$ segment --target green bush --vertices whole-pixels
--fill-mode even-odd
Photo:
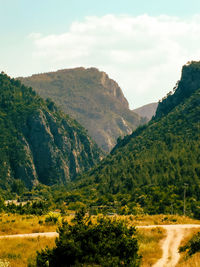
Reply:
[[[193,236],[191,240],[190,239],[186,245],[179,248],[179,252],[182,252],[187,251],[187,254],[190,256],[196,253],[196,252],[200,252],[200,232],[199,232]]]
[[[61,215],[58,213],[53,212],[49,212],[46,217],[45,220],[46,223],[50,223],[48,222],[56,224],[57,223],[61,221]]]
[[[65,221],[58,229],[59,236],[56,240],[56,247],[52,249],[47,248],[37,253],[37,267],[50,266],[52,267],[57,266],[63,267],[74,266],[82,266],[83,263],[87,266],[96,264],[102,266],[132,266],[136,267],[140,265],[140,258],[138,255],[138,244],[136,239],[134,236],[136,229],[133,227],[128,228],[124,222],[116,219],[112,220],[101,216],[96,223],[93,223],[89,217],[85,216],[85,212],[82,210],[76,214],[73,224],[71,225]]]

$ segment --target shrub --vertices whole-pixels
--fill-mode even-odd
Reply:
[[[49,266],[54,267],[58,266],[62,267],[75,266],[79,266],[83,264],[87,266],[95,264],[103,266],[132,266],[137,267],[140,263],[140,258],[138,255],[138,245],[137,240],[134,236],[136,229],[133,227],[128,228],[124,222],[119,220],[102,217],[98,218],[97,222],[93,223],[90,217],[86,216],[83,210],[76,213],[74,222],[71,226],[68,222],[64,222],[58,229],[59,236],[56,240],[56,247],[52,249],[47,248],[37,253],[37,267]]]
[[[75,202],[73,202],[69,203],[68,208],[68,210],[81,210],[79,209],[84,208],[87,206],[85,204],[79,201]]]
[[[179,248],[179,252],[182,252],[187,251],[187,254],[190,256],[196,253],[196,252],[200,252],[200,232],[199,232],[193,236],[188,242],[186,245]]]
[[[49,223],[54,223],[54,224],[61,221],[61,215],[58,213],[53,212],[49,212],[46,217],[45,220],[46,223],[51,222]]]

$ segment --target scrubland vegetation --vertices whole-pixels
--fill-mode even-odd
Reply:
[[[56,230],[56,225],[48,223],[45,223],[45,220],[46,216],[39,216],[27,215],[21,216],[23,215],[9,214],[1,214],[0,219],[0,235],[24,234],[26,233],[51,232]]]
[[[40,251],[48,246],[49,250],[55,247],[55,238],[37,237],[39,238],[30,238],[0,239],[0,259],[4,260],[10,263],[11,267],[24,266],[33,266],[36,262],[36,251]],[[46,215],[40,216],[27,215],[9,214],[1,214],[0,219],[0,235],[6,235],[22,233],[51,232],[56,230],[60,224],[61,221],[61,214],[51,212]],[[161,257],[162,253],[161,246],[159,249],[159,242],[164,238],[166,234],[164,229],[158,227],[151,229],[137,228],[137,229],[134,235],[138,242],[138,253],[141,257],[141,266],[144,267],[150,266],[154,263]],[[105,216],[111,221],[120,221],[124,223],[129,227],[157,224],[157,225],[168,224],[193,223],[199,223],[199,221],[190,219],[191,218],[172,215],[138,215],[134,216],[132,215],[128,216],[122,215],[123,216],[116,215],[114,216]],[[63,219],[73,225],[73,216],[67,215],[69,216],[62,216]],[[91,218],[93,225],[97,224],[97,222],[103,215],[93,216]],[[198,253],[190,258],[186,262],[197,260]],[[188,241],[192,235],[198,231],[194,230],[183,243]]]
[[[141,266],[144,267],[152,266],[162,255],[162,250],[160,246],[159,247],[159,242],[164,238],[166,234],[164,229],[157,227],[158,228],[146,229],[142,229],[142,228],[137,230],[137,237],[139,244],[139,253],[142,257],[142,259]]]
[[[181,245],[179,249],[179,251],[181,255],[181,257],[177,266],[178,267],[199,267],[200,263],[200,234],[199,229],[189,229],[186,234],[184,239],[182,240]]]

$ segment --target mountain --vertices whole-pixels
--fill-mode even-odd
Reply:
[[[81,126],[77,122],[61,112],[51,100],[44,100],[37,95],[35,91],[22,85],[20,81],[9,78],[6,74],[2,73],[0,75],[0,130],[0,186],[5,189],[16,179],[22,180],[26,186],[30,188],[39,182],[49,185],[57,183],[61,184],[65,184],[69,181],[74,179],[78,173],[89,169],[101,159],[102,153],[95,143],[88,136],[86,130]]]
[[[110,79],[105,72],[101,72],[95,68],[76,68],[74,69],[66,69],[48,73],[33,75],[31,77],[21,78],[20,79],[25,85],[30,86],[44,98],[50,98],[63,109],[62,110],[74,118],[88,130],[89,134],[104,151],[110,151],[116,143],[117,138],[131,133],[133,129],[147,121],[140,117],[134,112],[129,109],[128,103],[119,86],[114,80]]]
[[[151,120],[151,118],[155,115],[158,104],[159,103],[152,103],[148,104],[133,110],[133,112],[137,113],[140,117],[145,117],[149,120],[147,121]]]
[[[194,61],[190,61],[192,62],[188,62],[184,67],[183,65],[182,73],[180,81],[178,81],[173,89],[173,91],[169,92],[166,97],[165,97],[159,102],[158,109],[157,107],[155,118],[159,118],[169,113],[175,107],[179,104],[181,103],[187,98],[194,92],[198,89],[200,88],[200,66],[199,62]]]
[[[146,125],[139,128],[130,135],[119,141],[118,143],[108,156],[97,166],[79,180],[76,185],[77,191],[81,195],[84,202],[84,190],[90,190],[92,205],[127,205],[131,213],[138,204],[146,213],[154,214],[157,213],[176,213],[183,214],[184,204],[184,196],[187,196],[186,209],[187,213],[200,219],[200,114],[200,62],[193,62],[183,67],[181,80],[177,84],[174,94],[170,94],[159,104],[156,117]]]

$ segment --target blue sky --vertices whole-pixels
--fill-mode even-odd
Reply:
[[[96,67],[105,72],[119,83],[132,108],[154,101],[157,101],[173,88],[174,84],[180,77],[181,66],[190,60],[199,60],[200,54],[199,46],[200,42],[200,1],[194,0],[189,1],[155,0],[109,0],[105,1],[85,0],[0,0],[0,21],[1,25],[0,32],[0,69],[12,76],[26,76],[34,73],[45,72],[59,69],[83,66],[88,67]]]

